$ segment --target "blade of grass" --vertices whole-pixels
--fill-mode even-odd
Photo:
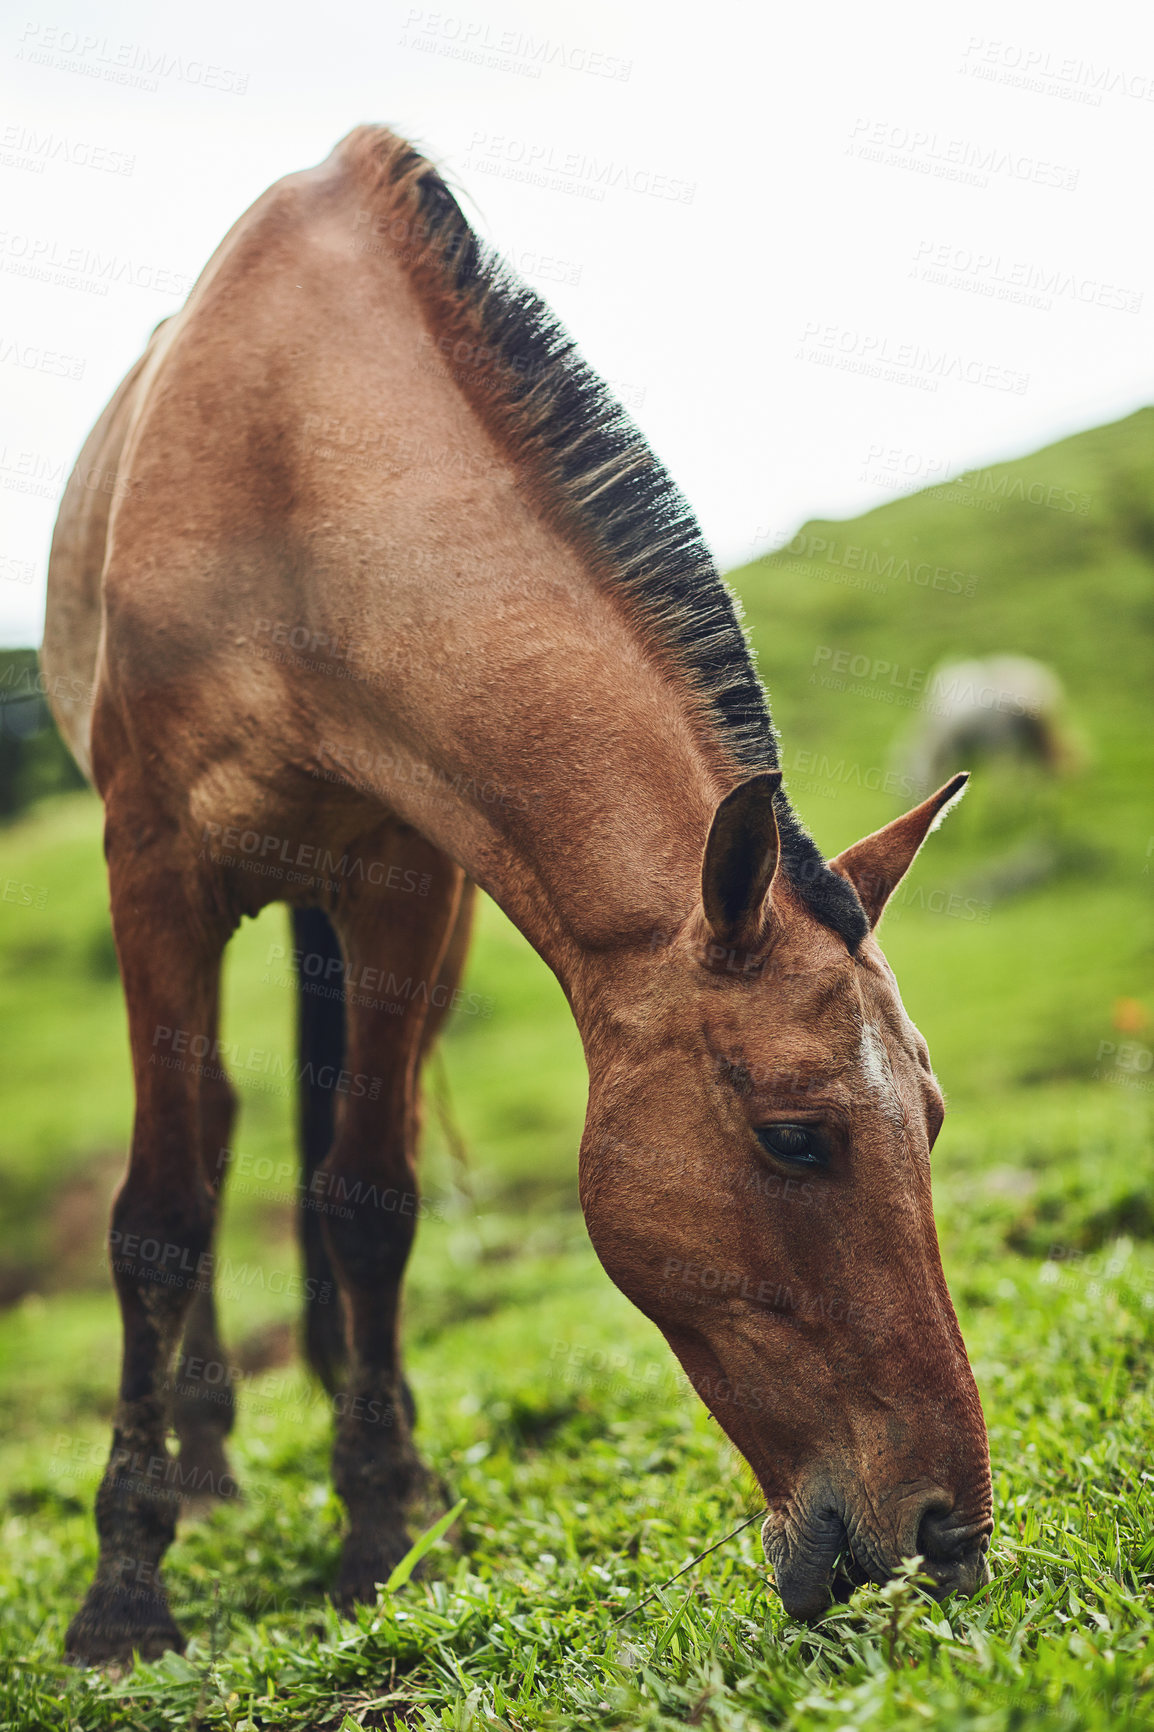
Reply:
[[[417,1565],[426,1554],[445,1534],[466,1506],[467,1499],[462,1498],[423,1533],[394,1568],[385,1584],[385,1591],[392,1593],[407,1583]]]
[[[684,1618],[694,1590],[691,1584],[687,1589],[682,1601],[677,1611],[662,1633],[653,1651],[654,1659],[659,1658],[665,1651],[679,1626]]]

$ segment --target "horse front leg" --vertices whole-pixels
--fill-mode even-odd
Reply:
[[[217,1501],[235,1498],[239,1493],[223,1446],[235,1420],[235,1393],[231,1367],[220,1339],[213,1286],[212,1267],[193,1295],[171,1388],[170,1417],[179,1442],[179,1479],[185,1514],[195,1513]],[[230,1159],[230,1143],[237,1101],[215,1043],[220,1010],[213,1004],[213,1046],[201,1077],[201,1164],[213,1212],[212,1243],[215,1237],[222,1190]]]
[[[400,1290],[418,1216],[416,1157],[418,1068],[423,1038],[461,901],[464,876],[448,859],[417,836],[381,843],[382,858],[403,863],[429,886],[424,896],[384,891],[378,900],[336,915],[348,964],[348,1092],[342,1095],[336,1140],[324,1167],[327,1200],[324,1231],[347,1322],[348,1382],[337,1402],[338,1416],[332,1457],[334,1484],[348,1511],[349,1524],[333,1598],[343,1607],[370,1600],[409,1546],[405,1511],[428,1487],[428,1476],[412,1444],[412,1408],[403,1376],[398,1330]]]
[[[167,1384],[191,1304],[211,1279],[212,1200],[201,1161],[200,1071],[211,1060],[216,992],[225,933],[196,877],[194,865],[176,857],[170,829],[147,814],[115,812],[110,804],[106,835],[114,928],[127,1004],[137,1107],[128,1170],[111,1212],[110,1259],[122,1315],[123,1357],[110,1456],[95,1502],[100,1554],[94,1580],[66,1635],[67,1655],[75,1664],[131,1660],[134,1651],[146,1659],[185,1644],[171,1614],[160,1574],[160,1563],[174,1533],[180,1500],[179,1479],[167,1449]]]

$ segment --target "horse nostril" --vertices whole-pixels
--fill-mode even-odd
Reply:
[[[919,1525],[917,1537],[917,1551],[929,1561],[952,1561],[965,1546],[972,1535],[949,1525],[950,1510],[940,1503],[929,1506],[923,1513]]]
[[[985,1526],[964,1523],[952,1518],[953,1512],[941,1503],[931,1504],[923,1513],[919,1525],[917,1539],[917,1551],[930,1562],[948,1563],[957,1562],[972,1554],[982,1555],[988,1550],[989,1538]]]

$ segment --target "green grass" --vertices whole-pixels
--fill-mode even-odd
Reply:
[[[327,1472],[331,1414],[290,1353],[295,1305],[265,1281],[226,1297],[223,1323],[244,1375],[233,1455],[247,1497],[179,1533],[165,1571],[190,1650],[120,1679],[61,1668],[63,1634],[96,1555],[91,1505],[106,1446],[119,1337],[100,1242],[131,1119],[124,1018],[110,951],[97,802],[81,793],[47,799],[5,829],[3,879],[32,889],[0,900],[0,1015],[7,1075],[0,1149],[0,1402],[0,1728],[346,1728],[363,1725],[874,1728],[1154,1726],[1154,1413],[1154,1154],[1149,1133],[1150,741],[1145,698],[1154,520],[1154,411],[956,487],[891,505],[850,525],[807,525],[808,537],[947,565],[978,577],[973,597],[889,583],[884,596],[833,582],[848,566],[785,553],[736,573],[774,704],[798,806],[830,852],[895,815],[899,805],[848,772],[808,793],[802,750],[864,769],[886,765],[908,710],[809,682],[820,645],[926,670],[943,656],[1008,651],[1040,655],[1063,676],[1084,765],[1059,784],[990,767],[923,855],[882,933],[910,1012],[926,1034],[951,1107],[935,1156],[935,1196],[944,1260],[989,1420],[995,1487],[993,1582],[971,1602],[934,1606],[910,1579],[861,1592],[812,1631],[789,1622],[767,1583],[755,1524],[624,1622],[613,1621],[758,1507],[751,1476],[690,1392],[658,1335],[609,1284],[589,1247],[576,1201],[576,1153],[586,1093],[580,1045],[558,986],[494,907],[483,905],[467,983],[489,1011],[451,1023],[427,1101],[423,1183],[435,1210],[422,1224],[406,1293],[406,1339],[425,1455],[467,1507],[416,1579],[347,1623],[326,1604],[342,1531]],[[245,1088],[222,1249],[268,1272],[293,1269],[290,1100]],[[286,919],[271,909],[233,941],[226,989],[226,1034],[289,1052],[293,1003],[278,979]],[[1076,494],[1074,514],[1006,496],[1017,481]],[[932,912],[935,890],[981,916]]]

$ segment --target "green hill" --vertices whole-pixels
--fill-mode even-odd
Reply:
[[[1017,651],[1053,665],[1066,685],[1075,721],[1087,736],[1091,763],[1076,792],[1086,820],[1113,847],[1144,849],[1151,822],[1148,774],[1153,752],[1147,710],[1154,641],[1154,411],[1151,407],[1114,424],[1077,435],[1020,460],[971,473],[843,522],[817,520],[806,523],[785,549],[731,574],[743,599],[791,768],[798,749],[851,748],[857,758],[881,761],[901,715],[902,677],[911,669],[931,669],[941,658]],[[898,684],[879,679],[876,700],[823,699],[816,652],[827,645],[898,666]],[[869,803],[861,809],[867,821],[878,814]]]

